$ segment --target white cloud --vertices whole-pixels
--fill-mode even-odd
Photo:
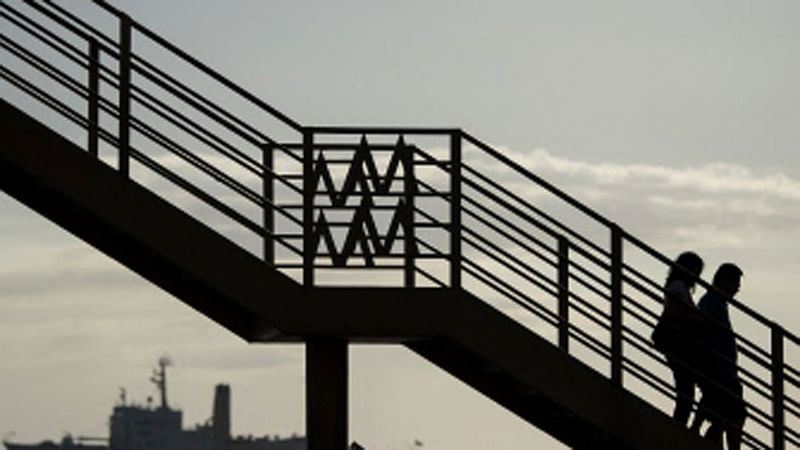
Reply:
[[[696,167],[678,168],[645,164],[625,164],[603,163],[599,164],[562,158],[551,154],[546,150],[539,149],[529,154],[514,154],[513,159],[524,162],[529,169],[579,177],[586,177],[598,183],[612,185],[646,182],[662,188],[682,188],[714,193],[724,192],[728,193],[755,194],[796,201],[800,201],[800,182],[782,173],[760,175],[745,167],[726,163],[711,163]]]

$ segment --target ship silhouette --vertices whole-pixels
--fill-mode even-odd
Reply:
[[[114,408],[110,418],[110,432],[108,438],[73,437],[67,434],[60,442],[46,441],[36,444],[30,444],[2,441],[7,450],[307,450],[307,442],[305,437],[294,435],[286,438],[274,437],[232,436],[230,428],[230,386],[226,384],[218,384],[215,388],[212,419],[208,422],[188,430],[182,428],[183,411],[168,407],[166,368],[170,363],[167,358],[161,358],[150,380],[159,388],[160,404],[154,408],[149,400],[147,406],[127,404],[125,389],[121,390],[119,403]]]

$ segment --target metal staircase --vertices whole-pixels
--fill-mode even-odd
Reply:
[[[105,2],[95,2],[91,20],[51,1],[1,2],[3,63],[2,146],[0,153],[0,185],[4,191],[250,342],[307,342],[308,430],[310,448],[345,448],[346,431],[346,359],[348,342],[390,342],[404,345],[573,448],[655,449],[708,448],[707,444],[672,421],[667,414],[675,395],[663,358],[648,339],[661,309],[661,278],[671,265],[670,259],[488,145],[459,129],[327,127],[300,125]],[[800,346],[798,337],[733,299],[731,306],[755,321],[769,337],[768,347],[753,336],[737,335],[748,410],[744,445],[749,448],[799,448],[800,372],[784,356]]]

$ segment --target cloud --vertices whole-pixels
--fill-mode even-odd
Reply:
[[[523,161],[528,168],[537,171],[544,171],[576,177],[585,177],[600,184],[615,185],[646,182],[662,188],[680,188],[712,193],[758,194],[781,199],[800,201],[800,182],[782,173],[763,175],[755,174],[750,168],[726,163],[710,163],[696,167],[678,168],[646,164],[623,164],[605,163],[597,164],[557,157],[542,149],[538,149],[528,155],[516,154],[512,157],[518,161]]]

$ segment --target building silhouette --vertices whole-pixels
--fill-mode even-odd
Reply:
[[[114,408],[110,417],[108,439],[65,436],[60,443],[46,441],[36,444],[15,443],[7,441],[3,442],[7,450],[307,450],[306,437],[296,435],[286,438],[265,436],[261,437],[246,436],[232,436],[231,431],[230,403],[231,395],[230,385],[218,384],[215,389],[212,418],[208,423],[199,425],[192,429],[183,429],[183,411],[169,407],[167,401],[166,368],[170,361],[162,358],[151,379],[159,390],[160,404],[154,407],[150,401],[146,406],[128,404],[124,389],[120,396],[120,403]],[[103,440],[103,444],[91,443]]]

